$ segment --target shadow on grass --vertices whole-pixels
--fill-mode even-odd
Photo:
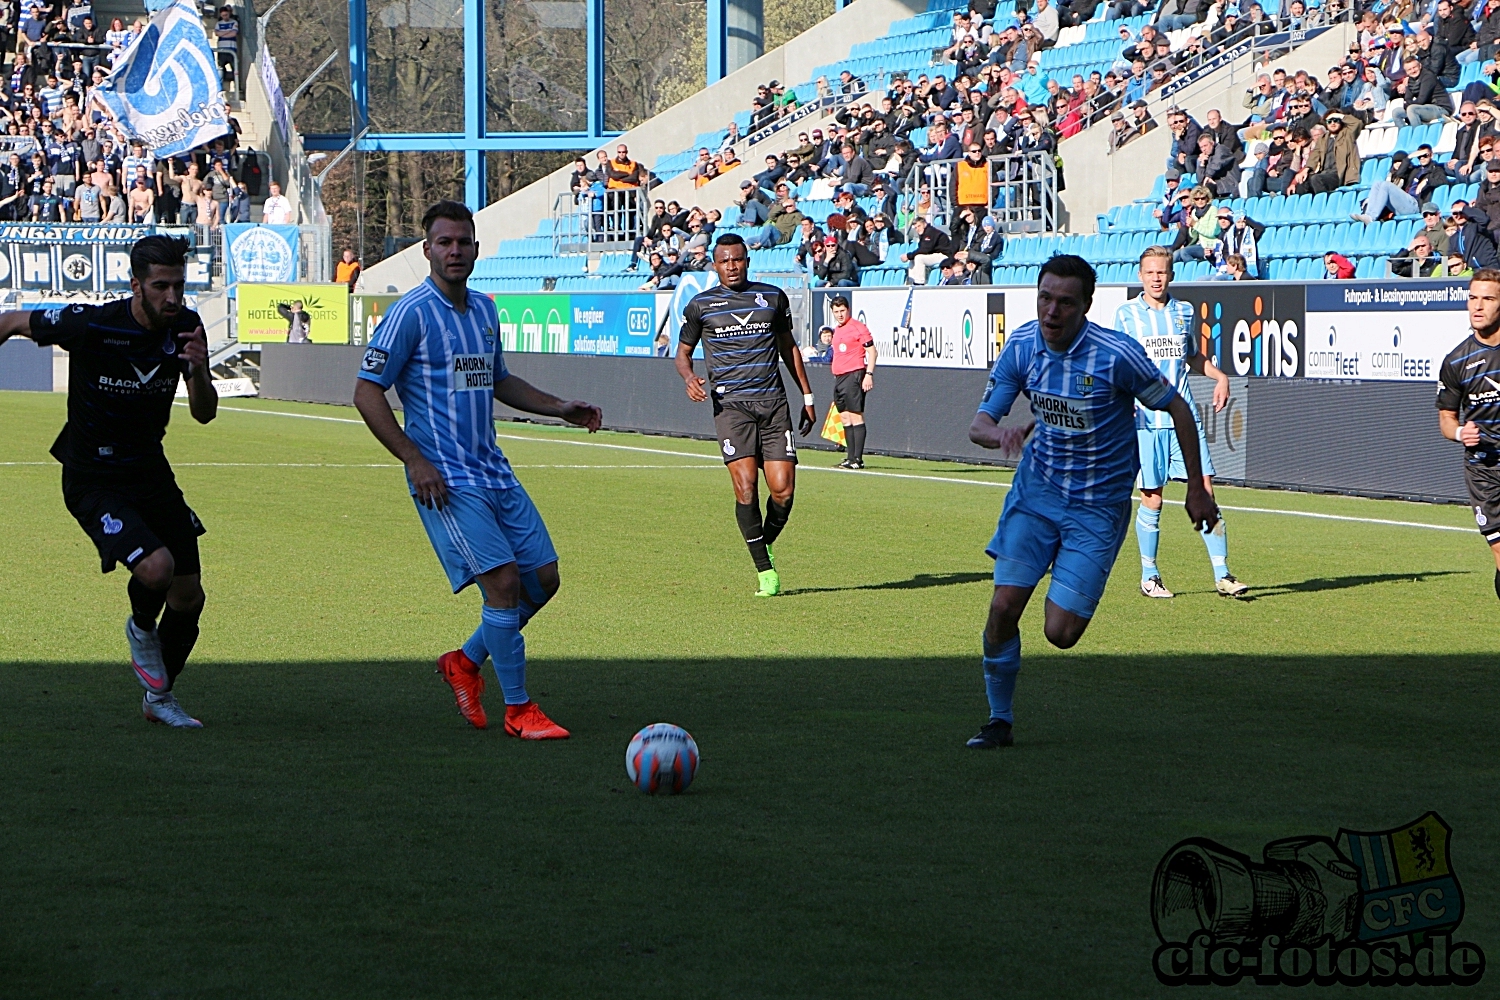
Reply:
[[[1377,584],[1406,582],[1413,583],[1423,583],[1431,579],[1455,575],[1470,575],[1472,571],[1428,571],[1426,572],[1373,574],[1310,578],[1302,581],[1273,585],[1263,589],[1254,587],[1242,600],[1251,601],[1264,598],[1349,589]]]
[[[138,715],[139,693],[126,664],[17,661],[0,665],[0,694],[7,704],[5,870],[0,944],[0,996],[221,999],[464,997],[496,995],[930,998],[983,995],[1000,978],[1014,1000],[1168,996],[1152,979],[1151,877],[1165,849],[1190,834],[1253,852],[1274,837],[1392,828],[1434,807],[1452,822],[1469,872],[1499,851],[1489,792],[1499,688],[1492,654],[1337,655],[1311,641],[1296,655],[1116,652],[1028,655],[1017,696],[1017,747],[981,755],[963,747],[987,714],[976,648],[969,656],[539,657],[532,661],[533,692],[574,738],[537,746],[503,736],[492,686],[490,731],[465,727],[430,660],[193,661],[178,686],[209,727],[190,734],[148,726]],[[661,800],[636,793],[625,780],[624,747],[640,725],[669,719],[691,729],[705,757],[689,794]],[[1065,900],[1070,914],[1010,922],[1004,950],[994,948],[994,921],[953,916],[994,911],[994,901]],[[999,861],[992,836],[1002,810],[1006,847]],[[139,845],[169,845],[170,880],[161,859]],[[1402,732],[1441,732],[1441,741],[1392,738]],[[642,899],[666,904],[642,920]]]
[[[964,584],[992,580],[993,574],[989,572],[964,572],[960,573],[918,574],[910,579],[869,584],[829,587],[792,588],[782,592],[782,596],[796,596],[810,594],[858,591],[913,590]]]

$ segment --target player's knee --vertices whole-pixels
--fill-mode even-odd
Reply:
[[[553,562],[522,575],[522,583],[530,600],[540,606],[552,598],[560,588],[560,578],[557,563]]]
[[[168,592],[167,604],[176,611],[196,614],[202,611],[206,597],[200,582],[195,578],[190,579],[179,577],[173,580]]]
[[[1049,642],[1057,648],[1066,650],[1074,647],[1081,638],[1083,632],[1081,628],[1074,628],[1067,626],[1054,626],[1048,622],[1044,629],[1045,635]]]
[[[516,564],[511,562],[482,574],[476,578],[484,595],[484,602],[492,607],[512,608],[518,606],[520,587],[520,575]]]
[[[998,587],[992,599],[990,610],[990,624],[997,626],[1013,627],[1019,620],[1025,607],[1025,601]]]
[[[1058,615],[1048,614],[1044,626],[1044,633],[1049,643],[1060,649],[1070,649],[1079,642],[1090,621],[1071,614]]]
[[[162,546],[136,563],[132,570],[133,575],[141,584],[149,589],[159,591],[167,590],[172,584],[175,567],[175,562],[169,550]]]

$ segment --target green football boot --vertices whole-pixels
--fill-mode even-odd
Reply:
[[[769,598],[779,594],[781,587],[778,574],[774,569],[758,572],[759,589],[754,596],[761,598]]]

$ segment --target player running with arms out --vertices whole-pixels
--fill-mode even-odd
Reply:
[[[206,336],[198,315],[184,306],[186,241],[157,235],[140,240],[131,248],[131,297],[101,306],[76,305],[0,315],[0,344],[13,335],[27,336],[41,345],[58,345],[70,353],[67,421],[50,452],[61,463],[64,504],[96,545],[105,574],[121,563],[130,571],[127,591],[132,610],[125,627],[135,676],[145,690],[141,711],[147,720],[180,728],[202,727],[177,701],[172,689],[199,635],[198,623],[204,604],[197,538],[206,531],[186,502],[162,447],[179,379],[187,378],[190,415],[204,425],[216,417],[218,398],[209,374]]]
[[[1213,406],[1217,413],[1229,403],[1229,378],[1200,351],[1197,337],[1193,332],[1193,309],[1190,303],[1173,298],[1168,290],[1172,277],[1171,251],[1155,245],[1141,254],[1139,270],[1143,293],[1116,309],[1114,328],[1136,340],[1197,418],[1188,376],[1190,372],[1214,379]],[[1169,479],[1186,479],[1187,470],[1170,414],[1138,405],[1135,423],[1139,447],[1141,503],[1134,521],[1141,559],[1141,594],[1152,599],[1174,597],[1163,583],[1156,562],[1164,485]],[[1200,533],[1209,555],[1218,594],[1239,598],[1250,589],[1228,572],[1226,527],[1222,515],[1212,530]],[[1197,427],[1204,487],[1212,498],[1214,470],[1201,425]]]
[[[873,376],[878,353],[871,334],[865,324],[852,318],[849,300],[843,296],[836,296],[830,300],[830,311],[836,327],[832,341],[831,372],[835,379],[834,401],[846,433],[847,455],[838,467],[856,470],[864,469],[863,457],[866,439],[865,412],[866,395],[874,386]]]
[[[1496,595],[1500,598],[1500,269],[1481,269],[1472,275],[1467,302],[1471,333],[1445,357],[1440,369],[1436,403],[1442,435],[1464,446],[1464,473],[1479,530],[1493,551],[1497,566],[1495,581]]]
[[[789,302],[780,288],[748,279],[748,249],[739,235],[727,234],[715,242],[713,265],[722,285],[697,294],[685,307],[675,362],[692,402],[708,400],[704,379],[694,373],[692,353],[701,341],[712,392],[715,430],[735,491],[737,521],[758,572],[758,597],[769,598],[781,592],[771,547],[787,524],[794,500],[796,455],[789,406],[778,363],[786,363],[804,394],[798,433],[808,435],[816,424],[813,391],[793,337]],[[758,476],[763,471],[770,494],[763,518],[758,503]]]
[[[968,435],[974,443],[1012,456],[1025,445],[994,536],[986,550],[995,560],[993,597],[983,638],[983,667],[991,718],[967,746],[977,749],[1012,746],[1012,699],[1020,662],[1019,619],[1041,577],[1051,568],[1052,578],[1046,599],[1044,632],[1049,642],[1063,650],[1076,644],[1089,624],[1129,525],[1132,488],[1138,465],[1134,414],[1135,402],[1170,413],[1188,466],[1187,514],[1195,525],[1212,527],[1217,513],[1201,477],[1196,426],[1191,409],[1132,338],[1087,321],[1096,279],[1093,269],[1080,257],[1060,254],[1041,267],[1036,302],[1037,320],[1022,325],[1005,342]],[[1023,426],[1000,427],[999,423],[1022,393],[1029,398],[1035,420]]]
[[[506,706],[504,730],[510,736],[533,740],[567,738],[569,732],[549,719],[527,694],[525,645],[521,629],[559,589],[558,557],[542,518],[496,443],[492,398],[518,410],[561,419],[597,432],[602,411],[588,403],[559,400],[509,373],[497,344],[498,316],[492,299],[466,287],[478,254],[472,212],[459,202],[440,201],[425,212],[423,250],[430,263],[430,277],[390,308],[365,353],[355,390],[355,405],[375,437],[403,463],[417,512],[455,594],[477,582],[484,597],[480,625],[463,647],[439,657],[438,669],[453,690],[461,714],[474,728],[487,728],[480,668],[487,656],[492,660]],[[405,430],[397,422],[384,392],[394,385],[405,407]]]

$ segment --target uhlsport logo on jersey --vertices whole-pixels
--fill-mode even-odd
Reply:
[[[1260,862],[1204,837],[1187,839],[1168,850],[1157,867],[1152,885],[1152,920],[1161,943],[1152,956],[1156,978],[1165,985],[1233,985],[1248,977],[1263,985],[1473,985],[1482,978],[1487,960],[1480,946],[1454,938],[1464,915],[1464,898],[1451,861],[1452,828],[1432,811],[1409,823],[1382,832],[1360,833],[1341,828],[1334,838],[1304,835],[1265,843]]]

